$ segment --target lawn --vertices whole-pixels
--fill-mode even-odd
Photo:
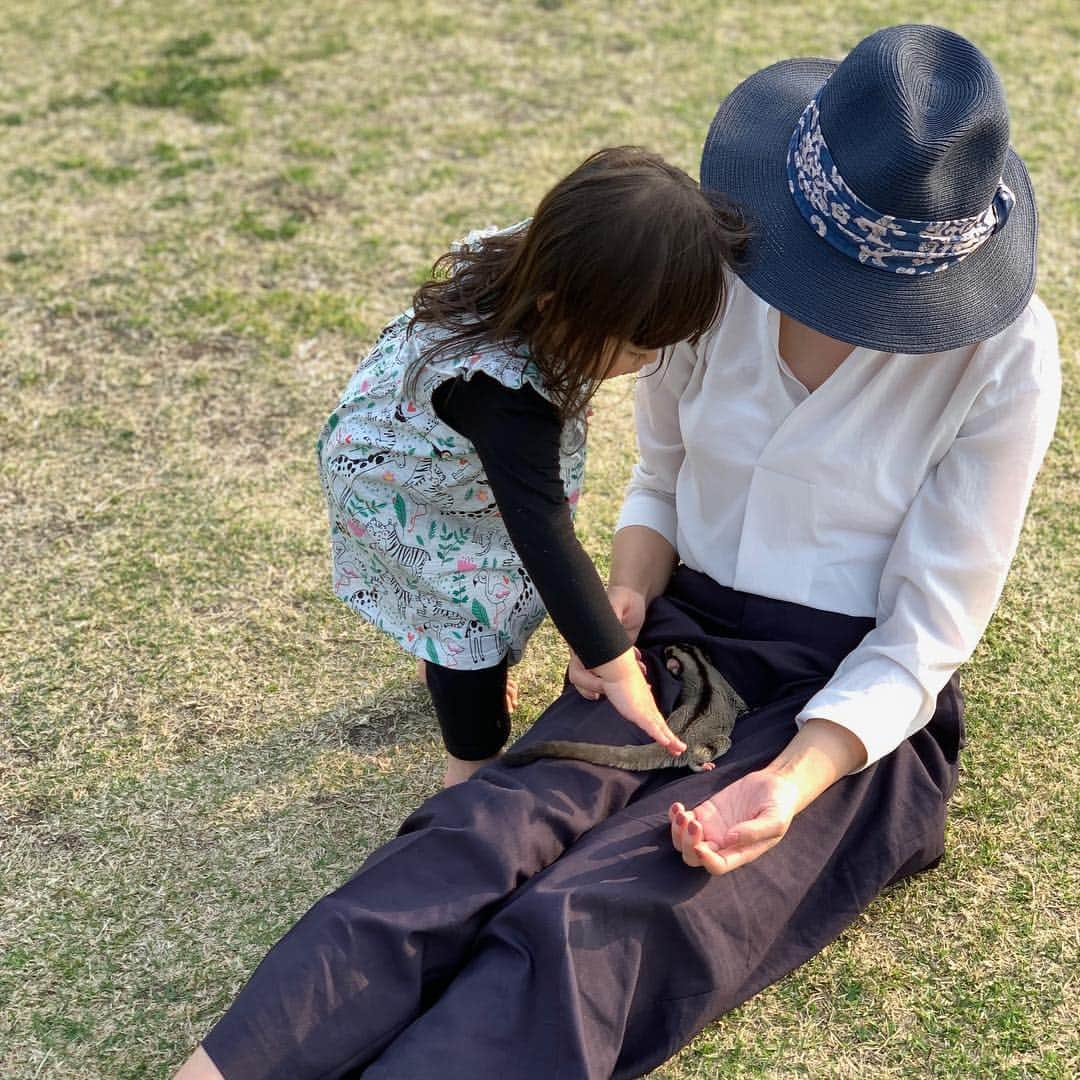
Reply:
[[[332,599],[313,439],[357,358],[451,240],[474,226],[519,220],[552,181],[599,146],[633,142],[655,148],[692,173],[717,100],[747,73],[787,55],[839,56],[878,25],[934,18],[973,38],[999,65],[1011,103],[1014,144],[1030,166],[1041,205],[1040,294],[1057,315],[1067,382],[1058,433],[1040,478],[1003,604],[966,672],[969,739],[942,867],[886,895],[824,955],[711,1027],[654,1076],[674,1080],[720,1077],[1072,1077],[1080,1073],[1077,672],[1080,667],[1076,250],[1080,237],[1076,136],[1080,17],[1070,0],[938,4],[655,0],[485,0],[211,2],[207,0],[0,0],[0,930],[0,1074],[6,1079],[163,1077],[207,1029],[270,944],[317,898],[349,874],[439,782],[441,746],[407,659]],[[602,567],[633,452],[629,383],[610,386],[599,400],[580,533]],[[551,700],[565,659],[559,639],[545,625],[523,665],[522,728]]]

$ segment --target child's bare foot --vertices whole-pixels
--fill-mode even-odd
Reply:
[[[223,1076],[200,1045],[175,1075],[173,1080],[223,1080]]]
[[[513,713],[517,707],[519,698],[519,683],[514,675],[508,673],[506,688],[506,707],[509,714]],[[416,665],[416,678],[421,684],[426,686],[426,661],[417,658]]]
[[[448,788],[467,780],[479,769],[497,760],[501,756],[501,752],[489,758],[478,760],[467,760],[459,759],[451,755],[447,754],[447,765],[443,780],[443,789]]]

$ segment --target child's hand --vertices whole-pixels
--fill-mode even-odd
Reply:
[[[604,680],[597,675],[594,671],[585,667],[583,663],[574,651],[570,649],[567,677],[569,681],[578,691],[581,695],[589,700],[597,700],[604,695]],[[643,677],[645,676],[646,668],[639,649],[634,647],[633,652]]]
[[[614,612],[626,630],[632,642],[636,640],[645,619],[646,604],[644,595],[627,587],[614,585],[608,588],[608,597]],[[586,668],[576,654],[571,649],[568,670],[568,679],[583,696],[591,700],[597,700],[604,692],[602,679],[594,672]],[[634,653],[643,674],[645,670],[639,651],[635,648]]]
[[[601,691],[622,716],[642,729],[674,756],[678,756],[686,750],[686,745],[670,729],[657,707],[650,688],[642,672],[636,649],[631,648],[615,659],[592,670],[592,674],[600,680]]]

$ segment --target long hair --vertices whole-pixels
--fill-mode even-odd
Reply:
[[[615,147],[595,152],[544,196],[527,228],[492,236],[439,257],[431,278],[414,293],[412,327],[429,323],[449,332],[422,352],[408,376],[413,382],[423,364],[443,353],[481,343],[524,344],[542,374],[547,391],[564,419],[580,412],[600,384],[620,345],[632,344],[643,349],[665,348],[685,339],[696,341],[715,320],[724,301],[724,267],[737,259],[748,235],[739,212],[718,194],[703,192],[695,181],[657,155],[636,147]]]

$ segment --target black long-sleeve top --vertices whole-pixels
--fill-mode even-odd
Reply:
[[[511,540],[560,634],[588,668],[613,660],[630,646],[628,635],[614,614],[597,571],[575,535],[561,477],[559,451],[563,424],[554,406],[530,386],[512,390],[480,372],[469,378],[451,378],[436,388],[431,400],[439,418],[474,444]]]

